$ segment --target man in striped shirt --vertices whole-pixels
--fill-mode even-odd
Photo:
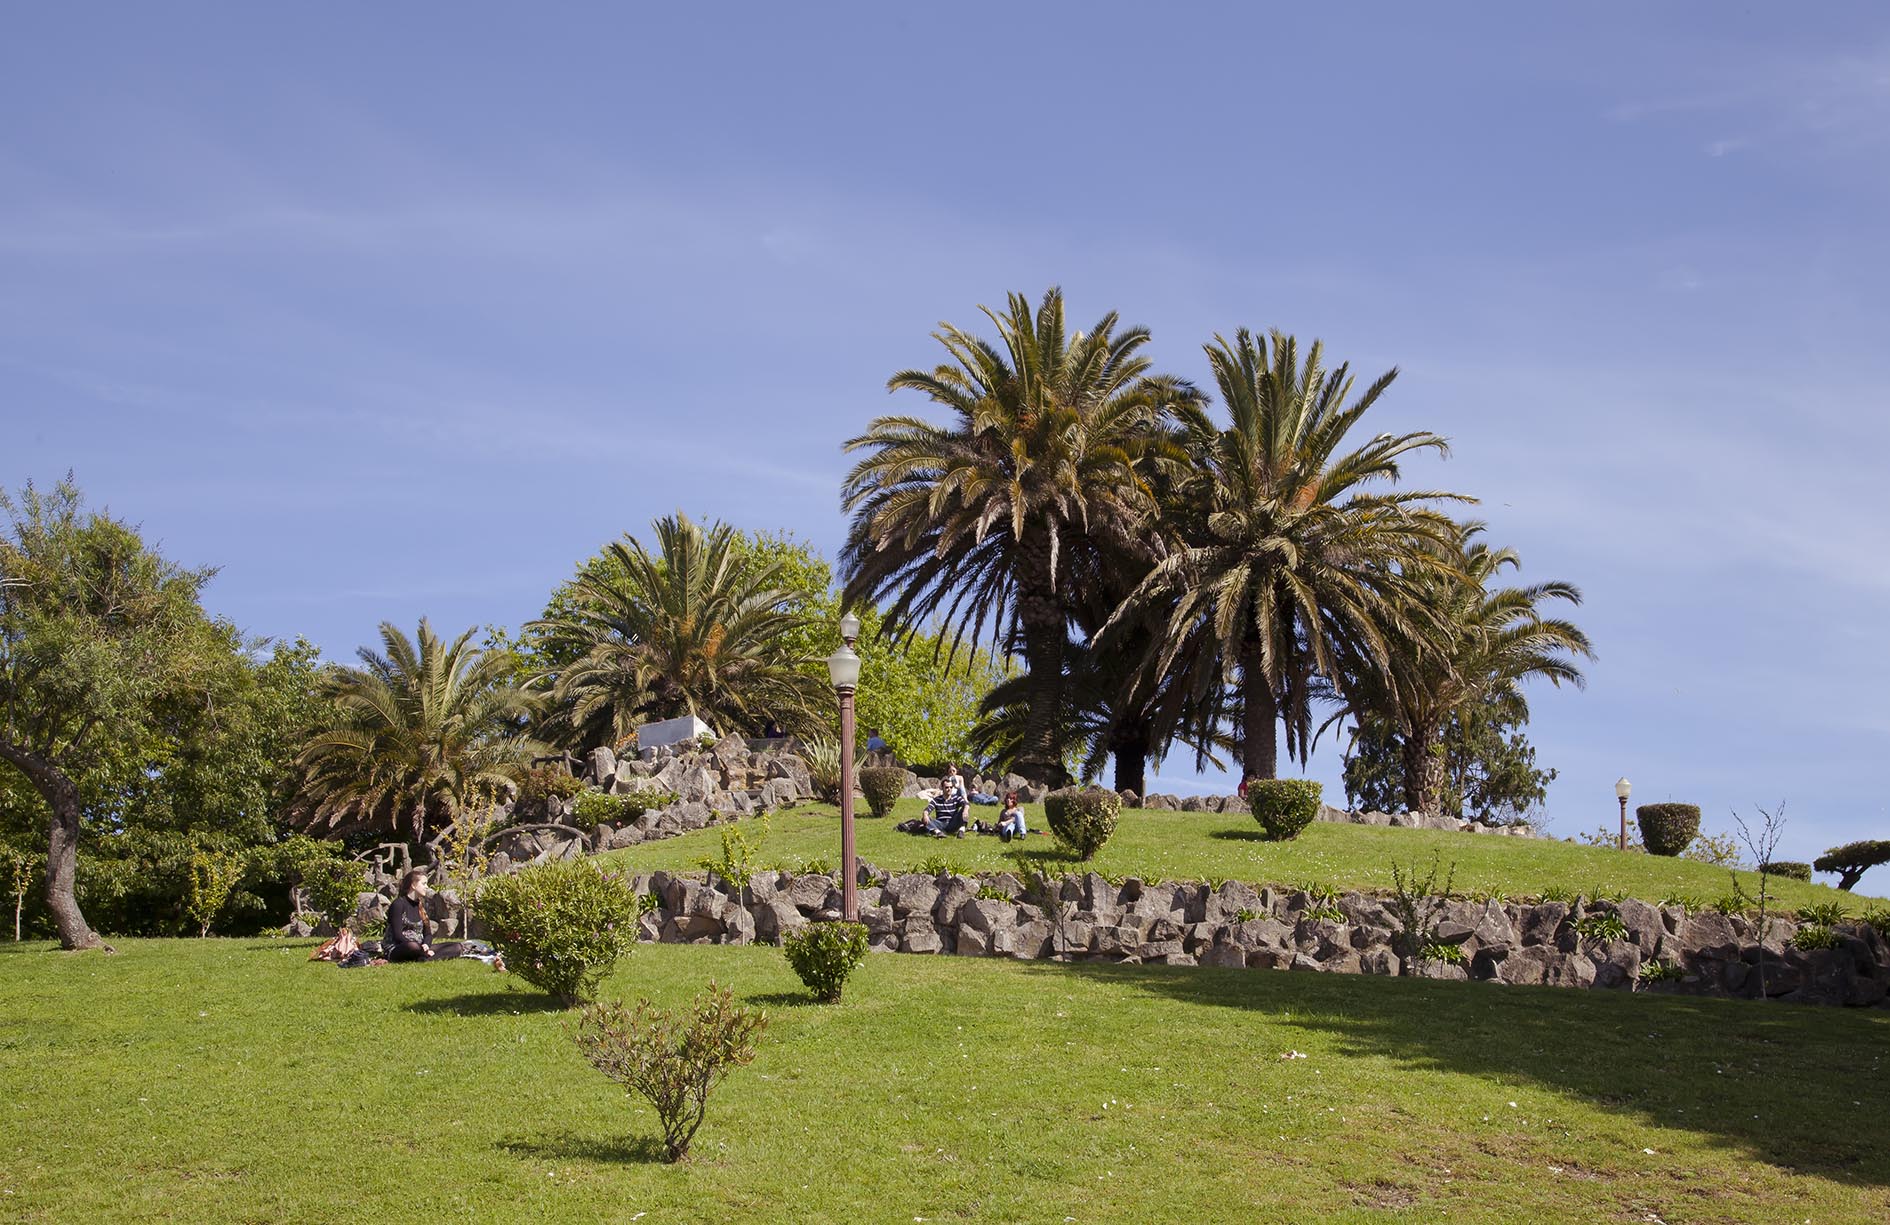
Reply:
[[[951,833],[963,838],[967,823],[966,814],[967,800],[955,777],[948,776],[943,782],[940,794],[931,800],[927,806],[925,827],[933,836],[942,838]]]

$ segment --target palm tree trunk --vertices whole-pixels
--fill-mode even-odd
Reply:
[[[50,760],[41,755],[0,740],[0,758],[20,769],[44,798],[51,812],[48,858],[46,868],[46,900],[64,949],[75,950],[109,948],[99,935],[90,928],[77,902],[75,888],[77,849],[80,833],[82,809],[76,784]]]
[[[1121,722],[1113,734],[1111,745],[1114,762],[1114,789],[1119,792],[1132,790],[1138,797],[1145,795],[1147,759],[1150,751],[1150,735],[1145,721],[1137,716]]]
[[[1018,581],[1018,612],[1030,689],[1019,756],[1014,766],[1019,774],[1050,786],[1064,786],[1069,780],[1056,732],[1064,685],[1063,666],[1068,631],[1063,607],[1056,595],[1048,542],[1039,532],[1021,545]]]
[[[1263,665],[1261,642],[1257,636],[1251,634],[1242,648],[1241,668],[1244,705],[1241,742],[1244,779],[1273,779],[1277,777],[1277,734],[1278,706],[1277,699]]]
[[[1430,728],[1420,728],[1402,738],[1401,751],[1407,809],[1413,813],[1439,815],[1446,774],[1446,765],[1441,756],[1433,751],[1438,734]]]

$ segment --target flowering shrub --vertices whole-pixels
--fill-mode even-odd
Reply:
[[[786,935],[783,940],[786,958],[801,980],[819,1000],[830,1003],[840,1001],[847,977],[864,961],[868,951],[868,932],[864,925],[856,922],[837,921],[813,923]]]
[[[493,944],[502,952],[509,968],[529,983],[552,994],[568,1006],[593,997],[598,984],[635,942],[639,901],[624,880],[582,859],[551,863],[483,882],[475,905]]]

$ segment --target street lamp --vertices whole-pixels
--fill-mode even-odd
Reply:
[[[1625,851],[1627,847],[1626,814],[1628,799],[1631,792],[1631,783],[1626,777],[1622,777],[1615,783],[1615,792],[1619,801],[1620,809],[1620,829],[1618,845],[1618,850]]]
[[[861,659],[853,649],[861,628],[860,619],[849,611],[840,619],[840,631],[844,644],[827,659],[830,678],[839,700],[840,722],[840,800],[842,827],[842,911],[844,920],[857,921],[857,907],[854,816],[854,697],[861,669]]]

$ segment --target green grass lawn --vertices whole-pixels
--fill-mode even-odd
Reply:
[[[1123,813],[1115,835],[1093,863],[1103,873],[1152,875],[1167,880],[1237,879],[1256,884],[1294,885],[1310,881],[1342,888],[1390,890],[1392,863],[1425,865],[1435,851],[1445,869],[1454,863],[1458,891],[1501,889],[1515,898],[1558,887],[1586,894],[1598,888],[1654,902],[1684,894],[1709,902],[1732,891],[1728,870],[1690,861],[1576,845],[1558,841],[1315,822],[1299,838],[1283,843],[1268,842],[1251,816],[1134,810]],[[1009,848],[993,837],[936,840],[899,833],[893,825],[922,811],[921,801],[905,799],[891,818],[858,820],[856,838],[860,857],[886,870],[908,870],[935,858],[964,871],[994,871],[1009,867]],[[772,817],[760,860],[766,866],[792,868],[819,857],[837,863],[839,851],[837,808],[808,806]],[[713,828],[612,853],[609,858],[636,869],[692,870],[720,849],[718,830]],[[1836,899],[1856,913],[1873,901],[1824,886],[1778,879],[1774,890],[1786,906]],[[1027,852],[1064,868],[1055,840],[1032,833]],[[1025,806],[1032,831],[1046,829],[1040,805]],[[1757,874],[1740,873],[1743,888],[1757,892]]]
[[[1890,1218],[1890,1012],[1331,975],[872,956],[840,1007],[809,1005],[776,949],[643,945],[606,988],[680,1003],[713,976],[772,1015],[761,1056],[722,1086],[687,1166],[654,1160],[654,1117],[588,1068],[544,999],[472,962],[345,971],[305,961],[308,941],[121,941],[119,956],[58,954],[39,944],[0,950],[0,1219],[27,1221],[950,1221],[1455,1221],[1880,1222]]]

